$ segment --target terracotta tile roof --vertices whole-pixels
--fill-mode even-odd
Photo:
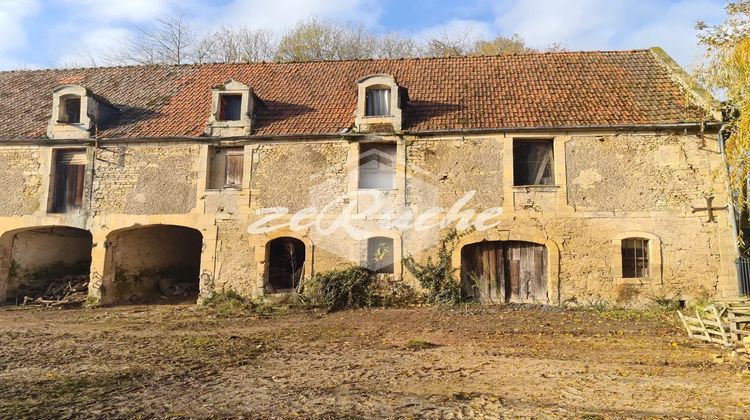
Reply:
[[[276,63],[151,66],[0,72],[0,138],[43,138],[51,112],[52,89],[56,86],[73,82],[85,86],[121,109],[119,116],[100,131],[106,137],[201,136],[210,112],[210,87],[231,78],[251,86],[266,106],[257,114],[255,134],[266,135],[334,133],[353,125],[356,103],[356,80],[368,74],[391,73],[400,85],[408,89],[410,101],[405,107],[403,129],[409,131],[621,125],[644,125],[701,121],[706,118],[702,109],[693,104],[667,67],[649,50],[551,53],[452,58]]]

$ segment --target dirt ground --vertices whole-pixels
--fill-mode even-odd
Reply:
[[[605,312],[517,306],[444,308],[374,309],[331,313],[284,310],[266,316],[226,317],[209,308],[167,305],[65,310],[0,308],[0,418],[389,418],[492,418],[521,416],[595,418],[646,417],[750,417],[750,375],[744,372],[748,364],[732,359],[721,349],[687,339],[675,323],[663,317],[626,312]]]

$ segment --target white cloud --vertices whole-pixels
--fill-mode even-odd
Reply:
[[[64,2],[75,8],[72,12],[76,17],[89,19],[99,21],[119,21],[142,22],[163,16],[168,15],[178,1],[174,0],[64,0]]]
[[[694,25],[696,20],[719,21],[723,15],[723,2],[719,0],[682,0],[677,2],[661,0],[647,1],[627,0],[516,0],[510,7],[498,5],[494,6],[495,22],[499,31],[505,34],[519,33],[531,46],[542,47],[558,42],[570,49],[578,50],[637,49],[660,46],[675,57],[681,64],[686,65],[697,62],[700,49],[696,42]]]
[[[327,18],[338,20],[362,22],[366,24],[375,24],[382,13],[382,6],[376,0],[234,0],[227,5],[216,9],[213,14],[214,22],[230,25],[242,25],[259,28],[270,28],[276,32],[280,32],[292,27],[295,23],[312,17]]]
[[[36,13],[39,9],[39,2],[36,0],[0,0],[0,28],[2,28],[2,35],[0,38],[0,52],[4,52],[25,47],[27,42],[25,27],[23,25],[23,19]],[[3,61],[12,61],[8,58],[3,58]]]

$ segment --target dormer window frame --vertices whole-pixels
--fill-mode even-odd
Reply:
[[[254,94],[252,88],[240,82],[230,79],[219,85],[212,87],[212,107],[208,122],[205,131],[208,136],[217,137],[228,137],[248,135],[252,133],[252,125],[255,106]],[[239,119],[227,120],[222,119],[222,96],[233,95],[240,96],[240,112]]]
[[[358,131],[363,132],[379,132],[383,131],[380,127],[392,126],[394,132],[400,132],[402,128],[402,96],[401,92],[403,88],[399,86],[394,76],[387,74],[373,74],[362,78],[357,81],[357,89],[358,93],[357,102],[357,107],[355,115],[355,125]],[[381,89],[389,89],[388,100],[388,111],[387,115],[368,115],[367,100],[368,91]]]
[[[90,108],[95,100],[92,93],[84,87],[79,85],[65,85],[57,87],[53,91],[52,112],[48,127],[47,134],[50,139],[83,139],[90,138],[91,134],[92,122]],[[78,122],[69,122],[62,118],[65,111],[65,105],[67,100],[79,98],[80,102],[80,113]]]

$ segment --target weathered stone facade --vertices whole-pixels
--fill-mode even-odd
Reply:
[[[613,301],[631,305],[661,298],[734,297],[738,292],[733,262],[737,256],[719,137],[721,122],[709,97],[694,89],[662,50],[637,51],[537,54],[447,59],[120,68],[23,73],[33,84],[14,72],[0,73],[0,86],[12,86],[24,98],[17,107],[3,95],[0,151],[0,303],[29,275],[63,261],[60,250],[74,249],[78,266],[90,250],[90,299],[107,304],[142,302],[161,295],[204,296],[228,289],[249,297],[280,289],[268,283],[280,270],[293,270],[283,275],[307,277],[317,272],[368,262],[384,247],[390,249],[393,275],[404,282],[417,283],[402,268],[402,257],[428,258],[452,226],[471,230],[462,237],[451,259],[463,281],[472,278],[466,264],[494,266],[495,274],[518,279],[533,272],[533,286],[544,288],[542,303]],[[79,123],[59,119],[61,99],[79,98],[91,113],[71,116]],[[293,253],[291,268],[274,266],[279,251]],[[478,242],[488,246],[487,254],[462,255]],[[68,93],[45,105],[51,91]]]
[[[555,139],[557,180],[554,186],[513,187],[512,180],[512,142],[524,140],[526,134],[504,133],[456,137],[393,137],[404,160],[393,196],[402,196],[406,206],[417,213],[434,206],[446,209],[468,192],[476,192],[466,206],[478,213],[492,207],[503,208],[496,227],[464,237],[462,245],[484,240],[520,240],[544,244],[557,263],[548,271],[549,301],[633,301],[664,296],[688,299],[706,296],[729,296],[735,294],[732,233],[726,211],[717,211],[717,220],[708,222],[706,212],[692,212],[692,207],[705,205],[705,195],[716,195],[716,205],[727,203],[721,173],[723,167],[716,137],[671,132],[603,133],[546,133],[542,137]],[[258,209],[287,207],[290,215],[309,207],[323,208],[347,193],[357,172],[356,138],[298,141],[245,141],[246,183],[240,191],[206,191],[208,148],[218,144],[189,140],[157,143],[127,142],[100,145],[86,175],[93,176],[91,204],[79,214],[47,214],[50,164],[44,159],[56,145],[52,141],[23,147],[3,144],[0,149],[7,181],[0,186],[5,215],[0,221],[3,233],[34,226],[70,225],[93,232],[92,277],[106,277],[106,254],[113,232],[139,225],[175,225],[197,229],[203,237],[201,272],[216,290],[233,290],[245,295],[264,294],[268,241],[279,236],[299,237],[307,243],[306,275],[363,261],[366,245],[342,232],[326,237],[313,229],[291,231],[289,227],[264,235],[248,234],[248,226],[259,219]],[[623,279],[617,271],[617,240],[630,232],[648,234],[657,239],[659,261],[650,262],[657,269],[646,279]],[[395,238],[399,256],[414,255],[422,258],[435,252],[436,238],[446,231],[437,228],[422,234],[383,230],[380,234]],[[341,213],[343,204],[331,205],[323,218],[328,223]],[[371,228],[382,215],[374,214],[352,224]],[[395,274],[413,283],[397,261]],[[433,221],[441,220],[443,213],[430,216]],[[92,287],[92,297],[102,292]],[[93,157],[93,145],[86,146]]]

